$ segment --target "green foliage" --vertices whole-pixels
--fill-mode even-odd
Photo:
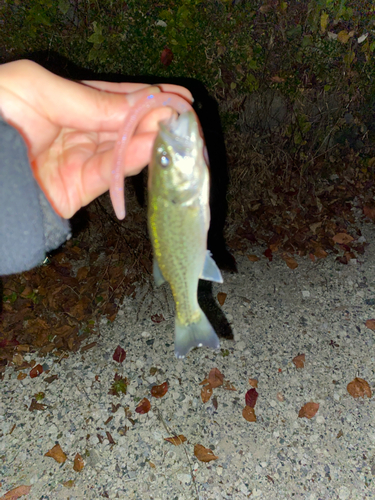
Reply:
[[[114,395],[118,397],[120,396],[120,393],[126,394],[127,392],[127,387],[129,382],[127,378],[126,377],[122,377],[117,374],[115,374],[114,380],[109,391],[109,394]]]
[[[267,89],[278,90],[293,106],[312,88],[322,95],[342,95],[346,105],[360,97],[370,110],[375,92],[375,8],[372,0],[309,0],[305,2],[295,0],[264,3],[259,0],[251,0],[234,2],[227,0],[187,0],[158,2],[147,0],[103,0],[99,2],[84,2],[69,0],[28,0],[6,0],[0,4],[0,17],[8,21],[2,25],[2,40],[5,50],[14,59],[35,50],[54,50],[67,57],[77,64],[97,71],[136,75],[151,74],[161,77],[180,76],[194,77],[205,83],[211,93],[224,99],[235,100],[249,94],[260,93]],[[318,150],[327,136],[337,125],[337,117],[322,124],[313,123],[301,107],[292,121],[284,127],[284,136],[292,153],[304,158],[314,150]],[[228,129],[237,123],[240,109],[227,109],[224,124]],[[164,65],[161,56],[166,46],[173,54],[173,60]]]

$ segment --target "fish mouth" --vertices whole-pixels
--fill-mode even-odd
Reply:
[[[178,118],[173,118],[168,121],[160,122],[160,132],[163,138],[181,147],[181,146],[191,150],[196,144],[200,137],[198,125],[195,115],[192,111],[188,111],[179,115]]]

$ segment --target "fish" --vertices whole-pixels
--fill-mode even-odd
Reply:
[[[217,350],[220,345],[218,336],[198,303],[197,295],[199,278],[223,284],[223,279],[220,271],[207,248],[207,235],[210,223],[209,192],[210,184],[207,156],[197,117],[193,111],[186,111],[168,122],[160,122],[160,129],[155,141],[148,174],[148,227],[153,250],[153,275],[157,287],[168,281],[175,303],[175,354],[177,358],[184,358],[192,348],[204,346]]]

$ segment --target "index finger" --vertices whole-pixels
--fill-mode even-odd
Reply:
[[[118,93],[125,94],[137,91],[151,86],[151,85],[142,83],[124,82],[119,83],[115,82],[98,81],[90,80],[82,80],[79,82],[85,85],[96,89],[114,93]],[[182,86],[171,84],[161,83],[157,83],[152,85],[159,87],[163,92],[177,94],[184,98],[190,103],[194,102],[191,92],[186,88]]]

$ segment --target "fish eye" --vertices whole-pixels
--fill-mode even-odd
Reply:
[[[167,153],[163,152],[160,158],[160,163],[163,168],[164,168],[168,167],[170,162],[169,157],[165,154]]]

